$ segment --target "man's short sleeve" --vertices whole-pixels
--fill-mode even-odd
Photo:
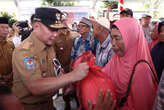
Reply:
[[[17,74],[17,77],[18,75],[26,86],[33,81],[41,78],[42,76],[41,77],[41,72],[38,58],[32,54],[31,54],[29,50],[22,49],[18,50],[16,49],[13,54],[13,61],[12,59],[13,63],[12,61],[13,65],[13,70],[14,74]]]

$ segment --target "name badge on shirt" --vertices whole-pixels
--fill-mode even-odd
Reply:
[[[35,69],[34,57],[25,57],[24,59],[24,63],[26,68],[31,70],[34,69]]]

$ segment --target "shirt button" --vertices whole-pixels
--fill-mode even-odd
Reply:
[[[63,47],[60,47],[60,50],[63,50]]]
[[[45,77],[46,77],[46,73],[42,73],[42,76]]]

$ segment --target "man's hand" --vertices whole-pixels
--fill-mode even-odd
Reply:
[[[84,78],[88,75],[89,67],[87,63],[82,63],[78,65],[72,72],[74,80],[74,81],[78,81],[83,79]]]
[[[103,97],[103,93],[101,90],[97,99],[96,104],[93,108],[93,106],[91,102],[92,101],[88,101],[88,110],[114,110],[116,103],[112,101],[112,96],[110,92],[108,90],[106,93],[104,99]]]

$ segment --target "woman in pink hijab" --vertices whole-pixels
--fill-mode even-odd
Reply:
[[[141,27],[140,26],[137,22],[137,20],[132,18],[122,18],[114,23],[114,25],[111,31],[111,37],[112,47],[115,53],[111,60],[106,65],[104,69],[105,74],[112,80],[115,86],[117,97],[118,104],[120,102],[122,98],[126,96],[126,94],[129,82],[133,67],[136,63],[138,61],[142,59],[147,61],[151,66],[154,69],[149,50],[147,43],[145,39],[144,34]],[[156,93],[157,85],[156,79],[149,67],[146,63],[139,63],[136,67],[132,81],[130,91],[128,95],[127,99],[123,105],[124,106],[119,107],[119,110],[152,110],[152,108],[154,101]]]
[[[153,30],[151,34],[152,42],[148,43],[148,44],[150,51],[151,51],[154,46],[160,41],[159,36],[158,30],[158,26],[159,22],[158,21],[155,25]]]

